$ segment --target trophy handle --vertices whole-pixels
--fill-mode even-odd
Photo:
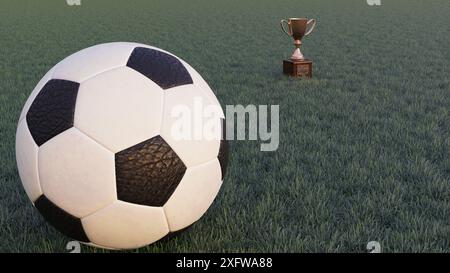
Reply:
[[[280,21],[280,23],[282,31],[288,35],[290,37],[292,37],[292,34],[287,31],[286,30],[284,26],[285,24],[289,26],[289,22],[284,19]]]
[[[304,36],[306,36],[310,34],[314,29],[316,24],[316,20],[315,19],[311,19],[307,22],[307,26],[309,26],[312,22],[312,26],[309,29],[305,34]]]

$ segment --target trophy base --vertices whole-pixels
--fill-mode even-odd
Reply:
[[[288,59],[290,60],[283,60],[283,73],[290,76],[297,77],[301,77],[312,78],[312,60],[307,59],[301,60],[294,60]]]

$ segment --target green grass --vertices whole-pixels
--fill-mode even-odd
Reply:
[[[168,1],[109,1],[83,0],[80,7],[68,7],[64,1],[33,1],[1,0],[0,8],[0,252],[64,252],[68,239],[49,226],[32,207],[21,186],[15,163],[14,147],[15,131],[20,111],[31,90],[46,71],[67,55],[94,44],[113,41],[134,41],[153,45],[175,53],[196,68],[210,84],[222,104],[280,104],[280,148],[274,153],[259,152],[260,143],[252,141],[236,141],[232,143],[229,170],[221,191],[208,213],[189,231],[166,243],[158,243],[136,251],[143,252],[263,252],[365,252],[367,242],[374,240],[381,242],[383,252],[450,252],[450,47],[450,3],[446,0],[382,0],[381,7],[369,7],[365,0],[327,1],[212,0]],[[306,16],[319,19],[316,31],[304,40],[303,53],[314,60],[314,79],[305,81],[286,78],[280,74],[282,59],[290,56],[293,44],[279,29],[280,18]],[[102,251],[83,246],[83,252]]]

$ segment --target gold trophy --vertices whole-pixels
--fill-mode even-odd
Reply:
[[[310,34],[314,30],[316,23],[316,19],[298,18],[290,18],[287,20],[281,20],[280,24],[282,29],[286,34],[294,39],[295,50],[290,59],[283,61],[283,73],[287,74],[292,76],[301,77],[305,76],[311,78],[312,76],[312,61],[304,57],[300,50],[302,43],[302,38]],[[285,26],[289,27],[286,30]]]

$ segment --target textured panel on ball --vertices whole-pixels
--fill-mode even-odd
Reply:
[[[161,125],[163,101],[163,90],[157,85],[136,71],[127,67],[121,67],[101,74],[82,83],[79,89],[75,113],[75,117],[74,126],[109,149],[114,152],[118,152],[138,143],[146,140],[159,134]]]
[[[182,180],[173,194],[164,206],[165,211],[169,225],[170,231],[176,231],[184,228],[190,225],[196,221],[205,213],[212,203],[220,188],[221,184],[221,172],[220,165],[217,158],[206,163],[194,167],[188,168]]]
[[[164,211],[161,207],[153,207],[138,205],[120,201],[113,202],[113,204],[82,219],[83,226],[88,236],[93,243],[109,248],[122,249],[138,248],[152,243],[164,237],[169,231]]]
[[[75,106],[79,85],[78,83],[64,80],[49,80],[36,97],[31,105],[26,117],[27,123],[34,140],[39,147],[48,140],[73,126]]]
[[[191,84],[194,82],[186,69],[179,59],[174,56],[158,50],[149,48],[137,47],[133,51],[128,61],[127,66],[141,73],[159,85],[161,88],[166,89],[182,85]]]
[[[222,131],[221,124],[221,117],[222,111],[221,107],[215,104],[211,103],[202,90],[194,85],[184,85],[166,91],[164,95],[163,120],[161,130],[161,135],[165,140],[175,151],[188,168],[211,160],[217,157],[219,150]]]
[[[222,179],[223,180],[225,176],[229,158],[229,145],[226,136],[226,121],[225,119],[221,119],[222,131],[222,137],[219,150],[218,159],[221,167]]]
[[[21,121],[25,118],[28,111],[32,103],[38,94],[44,86],[52,77],[54,69],[52,68],[45,74],[35,87],[31,93],[26,101],[24,106],[21,112],[19,121]]]
[[[40,183],[44,194],[62,209],[75,216],[80,218],[92,213],[112,203],[117,200],[114,167],[114,154],[96,142],[73,127],[52,139],[40,147],[38,155],[39,161],[39,166]]]
[[[80,219],[66,212],[57,206],[46,197],[43,195],[37,199],[35,203],[35,206],[44,218],[59,231],[73,239],[83,242],[89,242],[89,240],[85,233]]]
[[[121,42],[115,42],[113,43],[108,43],[96,45],[79,51],[67,57],[55,66],[54,78],[64,79],[79,82],[81,83],[91,77],[114,68],[125,66],[132,51],[137,45],[133,43]]]
[[[30,200],[33,202],[40,196],[42,195],[42,192],[39,181],[38,166],[38,148],[33,139],[27,127],[26,120],[22,120],[19,124],[17,129],[16,136],[16,157],[17,165],[20,177],[24,188]]]
[[[221,176],[222,180],[223,180],[226,174],[227,167],[228,163],[228,149],[229,149],[227,140],[221,140],[221,142],[219,152],[218,159],[220,163],[221,169]]]
[[[181,160],[168,144],[159,136],[152,138],[120,152],[115,154],[117,193],[119,201],[120,200],[136,204],[151,206],[162,206],[170,197],[180,182],[186,170],[185,166]]]

